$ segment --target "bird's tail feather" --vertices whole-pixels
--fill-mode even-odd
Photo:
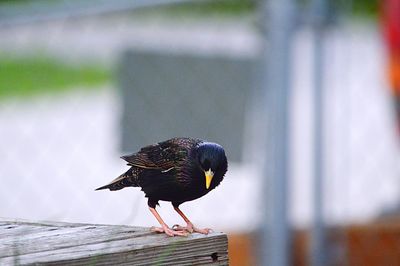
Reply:
[[[134,187],[138,186],[136,179],[133,174],[132,172],[132,168],[126,172],[118,177],[108,184],[104,186],[100,187],[94,190],[110,189],[108,190],[112,191],[119,190],[126,187]]]

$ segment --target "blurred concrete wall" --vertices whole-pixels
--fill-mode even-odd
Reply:
[[[122,151],[127,152],[136,151],[142,146],[176,136],[185,136],[196,137],[219,143],[225,147],[229,160],[240,161],[242,156],[244,136],[246,105],[253,83],[253,76],[255,68],[254,59],[249,57],[236,58],[231,56],[199,55],[184,53],[169,53],[146,51],[131,49],[123,54],[119,63],[118,78],[122,96],[123,108],[121,124],[122,130]]]

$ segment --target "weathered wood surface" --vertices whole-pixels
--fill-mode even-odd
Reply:
[[[228,251],[227,236],[222,233],[212,233],[206,236],[195,233],[185,237],[169,237],[165,235],[151,232],[149,228],[115,225],[82,224],[54,222],[34,222],[18,220],[9,220],[0,218],[0,265],[228,265]]]

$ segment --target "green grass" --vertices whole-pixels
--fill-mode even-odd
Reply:
[[[256,10],[257,5],[256,0],[211,0],[209,1],[197,1],[187,2],[144,8],[137,11],[133,11],[136,17],[139,16],[159,15],[163,16],[179,18],[207,18],[215,16],[221,17],[222,16],[233,16],[237,17],[238,16],[247,14],[252,13]]]
[[[0,99],[7,97],[23,97],[36,95],[44,93],[53,93],[65,91],[75,87],[94,88],[107,83],[111,82],[111,71],[107,68],[92,64],[68,64],[47,56],[24,56],[26,57],[3,55],[0,54]]]
[[[229,15],[233,15],[234,16],[253,13],[261,7],[261,0],[210,0],[208,1],[195,1],[184,3],[173,4],[160,7],[148,8],[150,12],[154,11],[170,15],[181,16],[198,16]],[[379,4],[379,0],[354,0],[350,2],[346,0],[340,0],[338,1],[334,1],[330,4],[332,8],[346,8],[350,3],[351,9],[351,15],[356,17],[375,18],[378,16]],[[299,6],[308,5],[310,9],[311,0],[299,0],[298,2]]]
[[[179,14],[180,13],[186,12],[190,14],[193,13],[201,15],[223,14],[227,14],[238,15],[240,14],[254,11],[256,7],[256,1],[252,0],[214,0],[212,1],[204,1],[183,3],[164,7],[167,11],[174,13],[175,12]]]
[[[352,15],[355,17],[367,18],[371,18],[375,19],[378,17],[379,13],[379,4],[380,4],[378,0],[353,0],[352,9]]]
[[[166,5],[162,7],[146,8],[146,9],[153,13],[155,9],[157,13],[166,13],[170,15],[176,15],[180,16],[185,14],[194,16],[199,15],[238,15],[253,12],[258,8],[261,2],[260,0],[209,0],[207,1],[193,1],[185,3],[174,4]],[[338,6],[351,4],[352,8],[351,14],[356,17],[377,17],[379,8],[379,0],[354,0],[350,1],[346,0],[340,0],[338,1],[332,1],[331,6]],[[31,4],[36,1],[30,0],[0,0],[0,4],[9,5],[24,5]],[[53,5],[62,1],[60,0],[42,0],[42,5]],[[310,4],[311,0],[299,0],[296,2],[300,5]]]

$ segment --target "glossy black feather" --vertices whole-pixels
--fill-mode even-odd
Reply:
[[[184,202],[196,199],[206,194],[220,184],[227,170],[227,159],[223,148],[217,144],[203,141],[199,139],[185,138],[174,138],[166,141],[144,147],[139,152],[121,157],[132,167],[126,172],[114,180],[109,184],[97,189],[103,189],[118,190],[130,186],[137,187],[141,187],[145,194],[149,199],[149,205],[154,208],[159,200],[171,201],[175,207]],[[209,169],[213,170],[214,174],[210,187],[206,190],[205,179],[205,172]]]

